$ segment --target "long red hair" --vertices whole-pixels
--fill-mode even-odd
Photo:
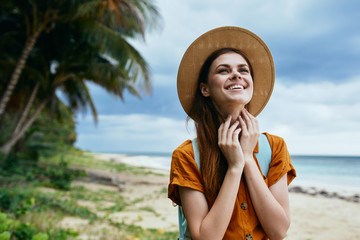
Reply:
[[[249,62],[241,52],[235,49],[225,48],[213,52],[205,61],[201,69],[198,81],[198,86],[190,113],[194,121],[199,145],[200,161],[200,167],[203,183],[205,190],[205,195],[210,207],[214,203],[223,181],[228,167],[227,162],[218,145],[218,130],[221,124],[225,119],[216,109],[211,99],[203,96],[199,87],[201,83],[207,84],[209,70],[212,63],[216,58],[223,54],[230,52],[234,52],[239,54],[244,57],[250,66]]]

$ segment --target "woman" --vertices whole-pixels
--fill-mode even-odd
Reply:
[[[185,142],[173,152],[168,193],[171,200],[182,207],[192,239],[284,239],[290,224],[289,201],[287,187],[296,175],[283,139],[274,135],[266,134],[271,147],[271,160],[267,174],[263,174],[254,153],[258,152],[259,127],[255,116],[263,109],[270,97],[274,83],[274,66],[271,54],[266,45],[260,38],[248,30],[236,27],[221,27],[205,33],[192,43],[185,53],[180,65],[178,75],[178,92],[180,101],[188,116],[194,120],[197,134],[198,149],[194,149],[191,139]],[[200,151],[200,172],[194,158],[194,151]]]

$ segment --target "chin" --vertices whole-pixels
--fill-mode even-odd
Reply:
[[[241,105],[246,105],[250,102],[251,98],[239,98],[235,99],[231,99],[233,100],[231,102]]]

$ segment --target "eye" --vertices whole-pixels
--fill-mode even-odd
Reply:
[[[240,73],[249,73],[249,69],[245,67],[241,68],[239,70]]]
[[[220,68],[219,70],[218,68],[218,73],[227,73],[230,71],[226,68]]]

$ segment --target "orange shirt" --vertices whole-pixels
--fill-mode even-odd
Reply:
[[[230,222],[223,239],[231,240],[238,239],[254,240],[263,239],[268,239],[262,228],[255,212],[245,180],[244,176],[242,176],[232,216]],[[179,195],[178,186],[190,188],[204,193],[201,174],[194,159],[194,154],[191,140],[187,140],[182,144],[173,152],[172,159],[170,177],[170,183],[168,187],[168,197],[175,203],[181,206],[180,196]],[[282,138],[265,133],[268,139],[272,150],[272,157],[267,178],[263,174],[263,177],[265,182],[268,187],[274,184],[283,176],[287,173],[288,185],[295,178],[296,173],[291,161],[285,142]],[[258,145],[256,145],[253,153],[258,152]],[[256,157],[254,153],[254,160],[257,161]],[[261,171],[258,163],[257,165],[258,165],[260,173]]]

